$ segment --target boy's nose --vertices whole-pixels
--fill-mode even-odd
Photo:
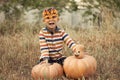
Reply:
[[[50,17],[49,21],[53,21],[55,19],[51,18]]]
[[[48,20],[53,20],[52,17]]]

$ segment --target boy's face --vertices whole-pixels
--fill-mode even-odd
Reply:
[[[51,29],[55,29],[57,25],[58,20],[59,22],[58,14],[55,10],[52,10],[48,11],[44,11],[43,14],[43,20],[47,27]]]

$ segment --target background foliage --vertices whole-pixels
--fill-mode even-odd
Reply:
[[[67,10],[71,11],[75,10],[73,11],[77,10],[77,5],[74,0],[2,0],[1,3],[0,9],[5,12],[7,18],[12,18],[13,16],[16,17],[20,17],[20,14],[23,13],[24,10],[27,10],[36,9],[36,8],[40,10],[40,13],[44,8],[49,7],[54,7],[60,11],[58,12],[62,12],[63,9],[67,9]],[[68,6],[71,8],[66,8],[67,4],[71,4]]]

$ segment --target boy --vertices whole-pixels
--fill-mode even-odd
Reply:
[[[44,10],[42,14],[43,18],[43,22],[45,23],[46,27],[41,30],[39,34],[40,49],[41,53],[40,59],[40,63],[46,62],[47,59],[48,63],[52,63],[56,62],[62,65],[63,65],[63,62],[66,57],[64,56],[63,51],[62,51],[64,47],[63,45],[64,43],[68,45],[67,46],[71,49],[73,50],[71,51],[75,51],[75,45],[76,45],[75,43],[64,30],[62,30],[57,26],[57,22],[59,21],[58,11],[54,8],[48,8]]]

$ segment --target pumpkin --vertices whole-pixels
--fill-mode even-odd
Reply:
[[[63,67],[64,69],[64,71],[67,77],[76,79],[81,78],[84,76],[85,77],[87,77],[95,73],[96,69],[96,63],[97,65],[95,58],[91,56],[87,55],[83,55],[85,56],[82,58],[77,58],[74,56],[69,56],[69,57],[65,59]]]
[[[40,80],[38,79],[42,80],[46,80],[47,78],[47,80],[52,79],[56,79],[62,76],[63,74],[63,69],[61,65],[57,63],[49,64],[51,63],[44,63],[36,65],[32,68],[31,74],[32,72],[32,77],[36,80]]]
[[[76,53],[72,56],[67,57],[64,61],[63,67],[64,69],[64,71],[67,77],[76,79],[81,78],[84,76],[85,77],[87,77],[95,73],[97,65],[97,63],[94,57],[89,55],[85,54],[84,50],[84,46],[80,45],[77,45],[75,46],[76,50],[75,49]]]

